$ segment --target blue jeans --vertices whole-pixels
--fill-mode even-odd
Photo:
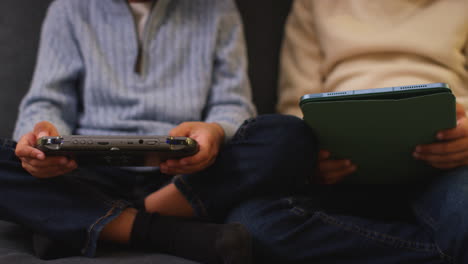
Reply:
[[[424,186],[311,186],[307,193],[291,196],[261,196],[243,203],[231,212],[227,220],[243,223],[254,236],[254,252],[257,263],[304,263],[337,264],[342,263],[371,264],[410,263],[414,264],[449,263],[468,263],[468,168],[462,167],[445,173]]]
[[[222,222],[230,208],[251,197],[276,193],[288,195],[303,187],[307,181],[306,173],[313,170],[316,153],[314,137],[309,129],[300,119],[289,116],[273,115],[265,115],[245,122],[231,141],[222,148],[216,161],[211,167],[197,174],[179,176],[172,178],[157,171],[143,173],[108,167],[81,168],[69,174],[50,179],[36,179],[24,171],[14,154],[15,142],[0,139],[0,218],[17,222],[78,254],[94,256],[99,235],[104,226],[120,214],[125,208],[132,207],[142,210],[142,201],[147,196],[172,180],[193,206],[198,217],[208,218],[214,221]]]

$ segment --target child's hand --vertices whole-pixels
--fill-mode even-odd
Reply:
[[[181,136],[190,137],[197,141],[199,146],[199,152],[192,156],[183,158],[179,160],[169,160],[160,164],[161,172],[172,175],[181,174],[191,174],[202,170],[210,166],[215,160],[218,154],[221,145],[224,140],[224,131],[222,127],[215,123],[193,122],[185,122],[175,128],[170,132],[170,136]]]
[[[315,182],[321,184],[334,184],[339,182],[346,176],[352,173],[357,169],[356,165],[352,164],[350,160],[333,160],[329,159],[330,157],[330,152],[325,150],[320,150],[318,157],[318,171],[316,177]]]
[[[32,175],[38,178],[50,178],[65,174],[77,168],[76,162],[65,157],[46,157],[44,153],[34,147],[38,138],[45,136],[58,136],[57,129],[50,122],[43,121],[36,124],[33,131],[28,133],[21,137],[15,149],[15,153],[22,162],[22,167]]]
[[[441,131],[437,134],[437,139],[441,140],[441,142],[417,146],[413,154],[416,159],[423,160],[429,163],[431,166],[442,169],[450,169],[462,166],[468,165],[468,122],[465,111],[462,105],[457,104],[457,125],[455,128]]]

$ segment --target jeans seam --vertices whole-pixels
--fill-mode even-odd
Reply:
[[[413,206],[413,211],[423,219],[425,224],[426,224],[435,231],[437,228],[437,224],[435,220],[430,215],[426,214],[419,209],[417,207]],[[434,244],[442,259],[447,260],[450,262],[453,262],[453,257],[445,253],[439,246],[435,240],[434,243]]]
[[[442,259],[443,260],[445,260],[451,263],[455,262],[454,261],[454,258],[451,256],[443,252],[443,251],[439,246],[437,243],[434,243],[435,246],[438,252]]]
[[[440,253],[437,246],[432,243],[424,243],[406,240],[398,237],[366,229],[354,224],[347,224],[323,212],[316,212],[315,214],[325,223],[334,225],[339,227],[349,232],[357,233],[368,239],[372,240],[377,241],[386,245],[395,247],[404,248],[420,252],[436,252]]]
[[[296,206],[295,206],[289,210],[291,211],[291,212],[299,216],[304,216],[308,215],[307,212],[307,211],[300,207]]]
[[[425,220],[424,222],[430,227],[435,230],[437,225],[435,220],[430,216],[429,215],[422,212],[422,211],[415,207],[413,207],[414,212],[419,215],[419,216]]]
[[[129,204],[124,201],[118,200],[120,201],[114,201],[112,204],[111,208],[106,213],[106,214],[98,218],[95,222],[91,224],[87,231],[87,237],[83,248],[82,249],[82,254],[85,255],[89,254],[89,249],[88,249],[93,238],[92,236],[92,232],[96,227],[96,226],[104,220],[113,215],[117,209],[119,209],[123,210]]]
[[[207,212],[207,210],[205,206],[201,200],[194,192],[191,186],[183,179],[182,175],[178,175],[180,176],[175,177],[173,182],[178,189],[186,198],[193,207],[198,217],[205,217],[209,216]]]

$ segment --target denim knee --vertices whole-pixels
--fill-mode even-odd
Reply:
[[[233,144],[243,143],[248,142],[263,146],[262,150],[268,151],[267,155],[271,158],[271,162],[287,162],[293,164],[305,164],[315,166],[318,149],[318,144],[315,135],[310,127],[301,119],[291,115],[269,114],[260,116],[248,120],[240,127],[233,139]]]
[[[434,182],[430,186],[416,201],[414,205],[416,214],[434,233],[436,238],[436,242],[444,253],[453,258],[455,263],[468,263],[468,189],[468,167],[462,167],[450,171],[442,175]]]
[[[242,139],[249,135],[252,132],[256,132],[260,131],[263,133],[272,133],[278,136],[281,136],[277,139],[280,140],[283,138],[288,138],[289,142],[293,143],[295,138],[306,138],[312,141],[316,139],[315,138],[311,130],[303,120],[294,116],[289,115],[273,114],[269,114],[265,115],[262,115],[246,120],[242,126],[239,129],[233,139]]]
[[[317,163],[318,144],[315,135],[310,127],[301,119],[290,115],[271,114],[267,115],[261,115],[253,119],[246,121],[246,125],[239,129],[240,138],[237,139],[243,142],[248,142],[256,144],[257,149],[263,153],[262,156],[269,159],[269,167],[271,171],[269,176],[278,180],[271,180],[277,184],[284,183],[287,188],[286,178],[295,178],[294,182],[302,185],[308,183],[312,177]]]

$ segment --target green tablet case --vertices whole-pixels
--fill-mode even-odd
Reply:
[[[428,179],[436,175],[439,171],[422,161],[415,160],[412,155],[416,145],[435,142],[435,137],[438,131],[455,127],[456,123],[455,98],[448,88],[436,92],[414,91],[376,95],[374,99],[372,95],[352,97],[336,97],[331,101],[317,100],[301,100],[301,107],[304,114],[304,119],[315,132],[321,148],[331,151],[333,159],[349,158],[359,168],[354,174],[347,176],[343,183],[379,184],[394,183],[411,183]]]

